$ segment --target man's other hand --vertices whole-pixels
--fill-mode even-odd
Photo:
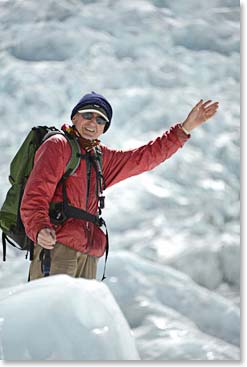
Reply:
[[[49,250],[53,249],[56,242],[56,233],[54,229],[50,228],[45,228],[41,230],[40,230],[37,237],[37,243],[42,247]]]

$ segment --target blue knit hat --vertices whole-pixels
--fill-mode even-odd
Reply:
[[[110,125],[113,113],[112,108],[109,102],[101,95],[94,92],[92,92],[83,96],[76,105],[73,109],[71,113],[71,120],[75,114],[80,110],[89,110],[98,112],[99,114],[103,116],[106,120],[107,121],[104,129],[104,133],[107,131]]]

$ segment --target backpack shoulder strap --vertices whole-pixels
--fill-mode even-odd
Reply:
[[[72,135],[65,132],[64,135],[69,143],[71,148],[71,157],[68,163],[67,164],[65,173],[63,177],[64,179],[68,177],[74,173],[76,171],[80,164],[81,158],[81,149],[79,144],[75,136]]]
[[[93,148],[94,152],[94,158],[96,162],[97,166],[97,170],[99,174],[103,177],[102,168],[102,151],[100,146],[98,145]]]
[[[102,150],[100,146],[101,145],[98,145],[94,147],[95,156],[98,161],[99,161],[101,173],[102,171]]]
[[[101,191],[105,190],[105,181],[103,176],[102,163],[102,151],[100,146],[99,145],[94,147],[94,154],[96,166],[97,172],[98,177],[100,181]]]
[[[63,135],[67,140],[70,145],[71,149],[71,156],[69,161],[66,166],[65,172],[62,179],[66,179],[67,178],[75,172],[79,166],[81,158],[81,151],[80,146],[75,136],[57,129],[53,129],[55,130],[50,131],[43,137],[42,142],[42,143],[49,138],[54,135],[59,134]]]

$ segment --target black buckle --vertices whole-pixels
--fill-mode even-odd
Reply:
[[[99,222],[99,225],[100,227],[104,225],[105,227],[105,222],[103,218],[101,217],[98,218]]]
[[[102,209],[105,207],[105,196],[100,196],[99,199],[99,208]]]
[[[54,208],[50,209],[49,214],[52,224],[58,225],[64,223],[67,218],[67,217],[64,212],[63,203],[59,203],[55,204]]]

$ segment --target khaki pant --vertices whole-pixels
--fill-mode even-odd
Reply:
[[[73,277],[80,277],[88,279],[96,279],[97,266],[98,258],[96,257],[81,253],[77,251],[59,243],[56,243],[53,250],[51,250],[51,264],[50,275],[63,274],[69,275]],[[35,245],[33,259],[30,265],[30,269],[29,278],[31,280],[42,278],[44,276],[41,270],[41,262],[39,258],[41,252],[43,248],[39,245]]]

